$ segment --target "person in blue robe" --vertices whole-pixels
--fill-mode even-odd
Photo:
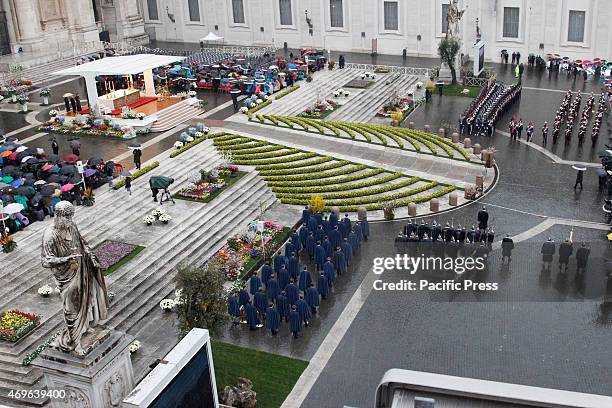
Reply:
[[[239,303],[240,306],[245,306],[248,302],[250,299],[249,293],[247,291],[244,285],[240,290],[238,295]]]
[[[285,265],[281,265],[281,267],[278,273],[278,281],[279,287],[281,291],[285,289],[288,284],[290,279],[290,275],[288,270],[286,269]]]
[[[300,273],[298,283],[298,287],[301,291],[306,292],[307,289],[310,285],[312,281],[311,275],[310,274],[305,265],[303,269]]]
[[[307,226],[304,222],[300,228],[298,232],[299,237],[301,242],[301,246],[302,248],[306,248],[307,247],[306,242],[308,236],[309,231]]]
[[[238,300],[237,294],[233,291],[228,298],[228,313],[232,318],[232,325],[236,327],[239,323],[240,313],[240,306]]]
[[[306,240],[306,249],[309,257],[312,261],[314,258],[316,244],[316,240],[314,234],[310,231]]]
[[[268,280],[266,290],[267,295],[269,300],[274,302],[277,296],[280,292],[280,290],[278,282],[274,275],[272,275],[272,277]]]
[[[319,294],[320,294],[322,299],[326,299],[327,296],[329,291],[328,279],[327,278],[323,272],[321,272],[317,280],[317,290]]]
[[[338,226],[337,226],[332,230],[331,230],[328,236],[330,241],[333,248],[340,246],[343,237],[338,228]]]
[[[290,239],[285,245],[285,257],[287,257],[287,258],[293,253],[297,252],[295,245],[294,245],[292,240]]]
[[[267,327],[271,330],[271,334],[275,336],[278,332],[280,327],[280,316],[278,312],[272,303],[270,303],[267,308],[266,313],[266,323]]]
[[[312,214],[308,206],[306,206],[304,210],[302,212],[302,222],[307,224]]]
[[[369,237],[370,234],[369,223],[367,220],[368,219],[365,219],[361,221],[361,226],[363,238],[364,241],[367,241]]]
[[[269,261],[267,261],[264,265],[261,270],[261,280],[264,285],[267,286],[267,282],[270,278],[273,273],[273,271]]]
[[[356,234],[359,241],[360,242],[364,239],[363,234],[363,232],[361,226],[359,222],[356,222],[353,230]]]
[[[299,274],[299,259],[294,252],[293,252],[289,258],[287,268],[292,279],[297,279],[297,278]]]
[[[282,322],[282,320],[288,321],[288,319],[290,311],[290,305],[286,296],[286,291],[282,291],[276,298],[276,307],[278,312]]]
[[[281,255],[281,254],[280,250],[274,257],[273,261],[274,269],[274,273],[278,273],[279,270],[281,265],[285,265],[289,262],[286,256]]]
[[[315,257],[316,271],[317,271],[321,270],[327,256],[326,255],[326,251],[319,241],[317,244],[315,248]]]
[[[294,338],[297,339],[302,329],[302,322],[301,322],[299,313],[297,311],[296,306],[293,306],[289,316],[290,330],[291,331]]]
[[[352,247],[348,240],[348,238],[344,238],[343,242],[340,245],[340,247],[345,256],[345,261],[346,259],[347,267],[351,263],[353,256],[354,255]]]
[[[322,226],[320,226],[316,229],[315,233],[315,237],[316,241],[322,242],[326,235],[325,231],[324,231]]]
[[[348,214],[345,214],[344,218],[343,218],[342,222],[345,226],[345,229],[346,233],[345,237],[348,237],[348,233],[350,232],[352,228],[352,224]]]
[[[335,212],[331,212],[329,218],[329,223],[331,228],[335,227],[338,223],[338,217]]]
[[[321,221],[321,225],[326,234],[329,234],[330,228],[329,222],[327,216],[324,216],[323,220]]]
[[[331,242],[328,237],[324,237],[326,238],[322,241],[322,246],[325,250],[326,257],[328,256],[332,256],[335,247],[332,246]]]
[[[353,249],[355,256],[360,247],[360,243],[357,234],[353,231],[352,230],[349,234],[348,239]]]
[[[306,301],[303,295],[300,295],[299,299],[296,303],[296,308],[299,314],[301,322],[305,325],[304,326],[308,327],[311,316],[312,316],[310,307]]]
[[[258,315],[257,310],[250,300],[249,300],[248,304],[245,306],[246,312],[246,320],[250,330],[254,330],[261,324]]]
[[[334,266],[338,274],[341,275],[342,273],[346,272],[347,267],[346,260],[344,254],[340,248],[338,247],[335,253],[334,252],[333,260]]]
[[[306,301],[311,308],[312,315],[317,313],[317,308],[320,304],[320,296],[318,290],[314,287],[315,286],[311,283],[307,289],[305,295]]]
[[[262,282],[257,273],[256,271],[251,277],[249,281],[250,295],[254,295],[259,292],[259,290],[262,286]]]
[[[335,284],[336,278],[336,271],[333,263],[330,257],[328,257],[323,267],[323,271],[328,280],[328,285],[330,288]]]
[[[291,241],[295,248],[295,253],[299,255],[299,253],[301,250],[302,249],[301,240],[297,231],[294,231],[291,235]],[[290,255],[285,254],[288,256]]]
[[[344,223],[343,222],[339,222],[337,225],[337,227],[342,237],[343,237],[349,233],[346,231],[346,227]]]
[[[309,231],[313,232],[313,233],[317,230],[318,224],[317,219],[314,217],[310,217],[307,223]]]
[[[254,296],[254,300],[253,303],[258,312],[260,316],[260,318],[264,318],[265,316],[266,309],[268,302],[266,294],[263,289],[262,287]]]
[[[292,279],[290,283],[287,286],[285,291],[286,293],[287,299],[290,305],[295,305],[299,297],[299,289],[295,284],[295,280]]]
[[[317,225],[321,225],[322,223],[323,217],[322,213],[317,211],[318,212],[315,212],[313,216],[316,220],[317,221]]]

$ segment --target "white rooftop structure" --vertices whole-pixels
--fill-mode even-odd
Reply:
[[[155,96],[155,88],[152,70],[157,67],[169,65],[182,61],[186,57],[176,56],[170,56],[150,54],[138,54],[125,56],[108,57],[54,72],[50,75],[56,75],[69,76],[67,75],[81,76],[85,79],[90,111],[97,112],[98,102],[99,97],[96,84],[96,77],[100,75],[133,75],[142,73],[144,75],[145,91],[145,96]]]
[[[208,32],[210,33],[204,37],[199,40],[202,41],[218,41],[223,39],[223,37],[219,36],[212,32]]]

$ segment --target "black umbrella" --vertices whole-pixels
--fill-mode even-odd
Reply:
[[[608,157],[612,156],[612,150],[600,150],[599,152],[598,150],[598,155],[600,158],[603,157]]]
[[[104,162],[102,158],[98,157],[91,157],[88,161],[88,165],[96,166],[97,165]]]
[[[58,155],[54,154],[49,154],[47,157],[47,161],[50,162],[58,162],[60,158],[59,157]]]
[[[61,173],[59,172],[61,171],[60,167],[56,166],[55,166],[48,170],[48,173],[55,174]]]
[[[36,148],[32,147],[28,147],[24,152],[28,154],[26,155],[30,155],[34,156],[38,154],[38,152]]]
[[[64,175],[68,175],[70,176],[76,173],[77,171],[77,170],[76,166],[72,165],[64,165],[61,170],[61,174]]]
[[[34,195],[34,192],[28,188],[23,186],[22,186],[15,189],[16,194],[25,195],[23,196],[30,197]]]
[[[5,166],[3,170],[3,174],[6,175],[12,176],[14,178],[21,176],[22,173],[21,170],[14,166],[10,165],[6,166]]]
[[[40,192],[41,196],[46,197],[53,195],[56,189],[55,190],[55,186],[46,185],[42,187]]]
[[[36,193],[30,200],[30,201],[32,205],[36,205],[41,201],[43,197],[40,193]]]
[[[22,159],[28,156],[32,156],[29,154],[28,154],[24,151],[20,152],[16,155],[16,161],[21,162]]]
[[[66,177],[55,174],[53,174],[46,180],[49,182],[56,182],[61,184],[65,183]]]

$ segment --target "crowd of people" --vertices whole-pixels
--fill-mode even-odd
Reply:
[[[114,162],[104,162],[100,157],[93,157],[79,165],[80,143],[76,140],[71,141],[70,152],[60,157],[60,144],[54,136],[51,144],[53,152],[48,154],[44,149],[22,145],[14,138],[0,139],[0,200],[4,209],[11,208],[10,212],[0,211],[0,216],[6,229],[5,233],[12,234],[26,227],[32,223],[54,215],[54,207],[60,200],[69,201],[75,205],[93,205],[93,196],[92,189],[106,183],[106,172],[114,172]]]
[[[497,125],[497,121],[521,95],[521,86],[517,84],[512,85],[508,87],[496,81],[491,84],[483,88],[476,99],[474,99],[464,114],[459,117],[459,130],[461,135],[479,135],[492,136],[493,132]]]
[[[572,241],[568,239],[559,244],[558,251],[557,250],[556,245],[552,238],[549,238],[542,246],[541,250],[543,266],[544,268],[549,270],[551,269],[555,254],[558,253],[559,267],[560,270],[567,271],[570,258],[574,250],[574,246]],[[578,272],[584,272],[586,268],[590,254],[590,248],[586,243],[582,243],[576,251],[575,255]]]
[[[317,313],[322,301],[332,296],[337,279],[348,271],[359,251],[363,241],[367,241],[369,236],[369,225],[366,218],[357,222],[349,219],[348,214],[341,219],[338,212],[333,211],[327,216],[319,212],[313,213],[307,208],[303,211],[300,228],[292,234],[283,251],[279,251],[271,261],[266,262],[258,273],[254,273],[238,292],[231,293],[228,299],[228,313],[233,317],[235,326],[241,322],[247,324],[250,330],[256,330],[265,326],[274,336],[278,333],[283,322],[287,323],[294,338],[298,338],[304,327],[308,327],[311,320]],[[309,270],[307,264],[315,266]]]

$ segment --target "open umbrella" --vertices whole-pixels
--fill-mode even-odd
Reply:
[[[7,184],[12,182],[14,180],[13,177],[6,175],[8,176],[5,176],[0,179],[3,183],[7,183]]]
[[[128,149],[132,150],[139,149],[143,146],[139,143],[133,143],[128,145]]]
[[[6,151],[0,152],[0,158],[4,158],[8,157],[13,153],[9,150],[4,150]]]
[[[37,155],[41,155],[45,153],[44,149],[40,148],[36,148],[36,153]]]
[[[97,170],[93,169],[86,169],[84,172],[84,176],[86,177],[90,177],[97,173]]]
[[[102,158],[98,157],[92,157],[87,160],[88,165],[90,165],[95,166],[99,164],[104,162]]]
[[[47,180],[48,182],[52,182],[63,183],[66,181],[66,177],[55,174],[52,174]]]
[[[17,160],[17,156],[19,155],[19,152],[15,151],[16,152],[13,152],[8,156],[9,160]]]
[[[67,154],[63,159],[64,162],[69,163],[75,163],[80,159],[74,154]]]
[[[42,195],[40,193],[36,193],[30,200],[31,204],[33,205],[37,205],[42,199]]]
[[[572,165],[572,167],[574,170],[581,171],[586,171],[587,169],[588,168],[584,165],[580,164],[576,164]]]
[[[68,183],[61,187],[61,191],[64,192],[66,192],[71,191],[74,187],[74,185],[70,183]]]
[[[15,150],[16,152],[20,152],[24,151],[28,149],[27,146],[21,146],[16,149]]]
[[[59,156],[55,154],[49,154],[47,157],[47,161],[50,162],[58,162],[59,160]]]
[[[63,96],[63,98],[69,98],[75,96],[71,93],[65,93]]]
[[[77,170],[76,166],[72,165],[64,165],[61,169],[61,174],[64,175],[72,175],[76,173],[77,171]]]
[[[47,197],[53,195],[56,189],[55,186],[50,185],[46,185],[42,187],[40,193],[43,197]]]
[[[25,208],[24,207],[23,205],[18,203],[11,203],[7,205],[4,208],[3,212],[6,214],[13,214],[18,213]]]
[[[9,184],[13,187],[18,187],[24,184],[22,179],[15,179]]]
[[[48,171],[50,173],[55,174],[59,174],[61,170],[60,170],[59,166],[55,165],[56,166],[52,166]]]
[[[30,159],[36,159],[32,156],[26,156],[21,159],[21,163],[25,163],[26,162]]]
[[[43,171],[47,171],[51,170],[54,166],[54,165],[48,163],[44,165],[43,165],[42,169]]]
[[[34,182],[34,185],[45,185],[46,183],[46,181],[44,180],[38,180]]]
[[[132,176],[131,175],[131,174],[128,170],[124,170],[121,172],[121,176],[126,177]]]

